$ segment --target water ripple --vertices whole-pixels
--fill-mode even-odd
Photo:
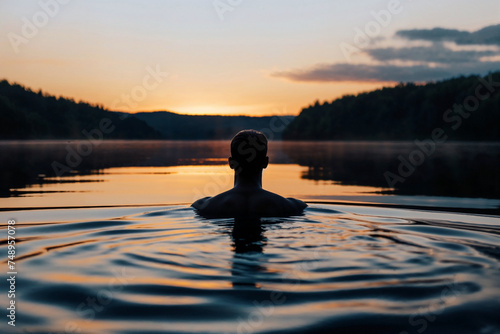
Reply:
[[[453,220],[436,212],[434,220],[416,210],[385,216],[351,212],[331,205],[311,205],[303,217],[263,219],[260,223],[198,218],[190,207],[144,208],[144,212],[101,220],[52,222],[49,214],[35,223],[26,222],[19,229],[19,260],[24,273],[19,278],[18,300],[24,305],[18,312],[27,332],[64,332],[69,325],[84,333],[358,333],[500,333],[500,327],[500,219],[493,217],[485,224],[485,215],[474,224],[474,215],[456,215]]]

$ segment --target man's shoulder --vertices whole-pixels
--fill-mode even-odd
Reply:
[[[300,200],[293,198],[286,198],[294,207],[302,211],[308,206],[306,203]]]
[[[293,198],[286,198],[274,193],[264,190],[265,194],[264,195],[264,200],[267,200],[276,207],[282,208],[287,213],[291,213],[290,215],[301,213],[307,206],[307,204],[300,200]]]
[[[197,210],[200,215],[205,216],[231,216],[239,210],[238,205],[237,194],[230,190],[212,197],[205,197],[198,200],[194,202],[191,206]]]
[[[194,202],[191,206],[196,209],[199,210],[200,210],[206,207],[208,203],[208,201],[213,197],[205,197],[200,199],[199,199]]]

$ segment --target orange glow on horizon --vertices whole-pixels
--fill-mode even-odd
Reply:
[[[173,87],[168,87],[151,92],[143,101],[133,101],[130,96],[131,89],[127,87],[122,83],[114,81],[100,81],[92,84],[76,83],[69,85],[57,78],[62,74],[57,75],[52,79],[50,77],[42,79],[33,76],[33,70],[30,65],[21,66],[19,62],[15,62],[12,67],[19,68],[13,73],[7,73],[1,78],[23,86],[36,92],[40,90],[46,94],[85,103],[102,105],[106,110],[130,113],[164,111],[187,115],[255,116],[297,116],[302,109],[314,104],[316,100],[330,102],[347,95],[354,95],[385,87],[391,87],[397,84],[388,82],[350,82],[325,84],[321,83],[296,83],[273,79],[271,85],[284,87],[274,96],[260,94],[246,98],[234,99],[226,101],[223,92],[208,98],[203,94],[203,87],[193,87],[193,91],[189,92],[183,90],[178,96],[167,91]],[[245,87],[232,87],[235,92],[239,90],[244,91]],[[50,64],[50,59],[43,62]]]

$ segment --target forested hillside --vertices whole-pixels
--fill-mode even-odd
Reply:
[[[284,131],[283,138],[293,140],[410,140],[429,137],[434,129],[442,128],[450,140],[475,140],[500,141],[500,72],[495,72],[483,78],[474,76],[462,77],[421,85],[410,83],[402,83],[392,88],[385,88],[355,96],[349,95],[333,101],[315,104],[303,109]]]
[[[264,132],[271,140],[281,139],[283,131],[289,123],[293,120],[294,116],[267,116],[261,117],[239,116],[223,116],[201,115],[195,116],[178,114],[170,112],[160,111],[156,112],[144,112],[133,114],[136,117],[146,122],[146,123],[160,132],[163,138],[168,139],[230,139],[239,131],[245,129],[254,129]]]
[[[84,132],[99,129],[102,119],[108,119],[113,130],[105,134],[105,139],[228,139],[241,129],[250,128],[261,130],[272,139],[299,140],[411,140],[430,137],[435,128],[443,129],[450,140],[468,140],[500,141],[500,71],[481,78],[474,76],[456,78],[423,85],[411,83],[401,83],[395,87],[382,89],[357,95],[349,95],[330,102],[318,102],[302,110],[299,116],[276,116],[260,117],[238,116],[191,116],[162,111],[132,114],[109,111],[100,106],[49,95],[40,91],[36,92],[17,84],[11,84],[5,80],[0,81],[0,139],[77,139],[86,138]]]
[[[134,114],[108,111],[99,105],[94,105],[65,98],[52,96],[41,91],[35,92],[26,87],[3,80],[0,84],[0,139],[84,139],[87,133],[100,128],[102,119],[109,120],[109,127],[114,130],[104,133],[104,139],[230,139],[234,134],[243,129],[250,128],[261,130],[272,139],[280,139],[282,132],[294,117],[290,116],[272,116],[260,117],[238,116],[191,116],[162,111],[158,112],[145,112]]]
[[[119,114],[108,111],[101,106],[80,102],[78,103],[71,99],[56,97],[46,94],[41,91],[35,92],[23,86],[16,84],[11,84],[4,79],[0,84],[0,139],[81,139],[86,138],[84,132],[89,133],[96,129],[100,131],[105,139],[138,139],[157,138],[161,136],[143,121],[133,117],[121,118]]]

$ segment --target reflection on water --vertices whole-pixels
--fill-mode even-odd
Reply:
[[[9,212],[17,221],[19,241],[17,262],[22,271],[18,276],[16,299],[19,303],[17,328],[28,333],[61,333],[66,332],[99,333],[416,333],[498,333],[500,329],[500,247],[500,219],[484,216],[362,207],[311,204],[302,217],[256,221],[234,221],[230,219],[201,219],[187,206],[63,210],[44,210]],[[0,332],[12,332],[2,320]],[[0,249],[3,254],[7,252],[5,243]]]
[[[219,159],[227,158],[227,143],[222,141],[213,141],[209,143],[184,141],[105,141],[91,146],[90,150],[85,151],[84,145],[88,145],[88,141],[20,141],[16,142],[0,142],[1,189],[0,193],[6,196],[10,195],[9,189],[20,188],[33,184],[45,184],[46,177],[100,174],[103,170],[114,167],[149,166],[167,166],[213,164],[222,164]],[[63,172],[56,175],[56,171]]]
[[[197,197],[212,195],[231,187],[232,178],[230,169],[209,169],[202,166],[227,166],[229,142],[225,141],[108,141],[92,146],[91,151],[85,151],[83,142],[54,141],[50,142],[0,142],[0,196],[6,198],[4,206],[11,207],[44,206],[79,206],[83,204],[96,205],[174,203],[189,203]],[[264,173],[264,187],[287,196],[297,196],[306,200],[337,200],[346,195],[352,196],[351,201],[396,203],[410,205],[430,205],[434,202],[443,202],[435,196],[447,196],[446,203],[437,206],[456,207],[463,206],[458,198],[483,198],[492,200],[475,200],[474,207],[498,208],[500,196],[500,143],[443,143],[406,177],[390,187],[385,176],[387,172],[398,174],[402,158],[407,160],[416,147],[413,143],[367,142],[271,142],[269,153],[272,165]],[[30,205],[13,199],[30,197]],[[64,174],[57,178],[54,166]]]
[[[264,236],[264,230],[260,219],[235,219],[231,231],[231,237],[233,244],[233,250],[234,254],[232,267],[233,287],[241,286],[246,287],[257,287],[256,281],[253,279],[254,275],[261,273],[266,271],[265,267],[259,262],[262,257],[263,250],[267,242]]]
[[[437,145],[434,152],[429,155],[414,152],[421,152],[414,143],[368,142],[321,142],[312,144],[300,142],[292,145],[287,143],[283,146],[283,150],[292,161],[309,168],[301,177],[313,180],[332,180],[345,185],[359,185],[383,188],[385,192],[398,194],[467,197],[500,198],[500,143],[450,143]],[[390,189],[384,173],[389,172],[399,176],[399,168],[409,174],[403,173],[404,181],[396,182],[395,187]],[[424,157],[422,164],[414,166],[410,163],[410,154],[417,163],[421,163],[414,157]],[[310,149],[313,144],[315,149]]]

